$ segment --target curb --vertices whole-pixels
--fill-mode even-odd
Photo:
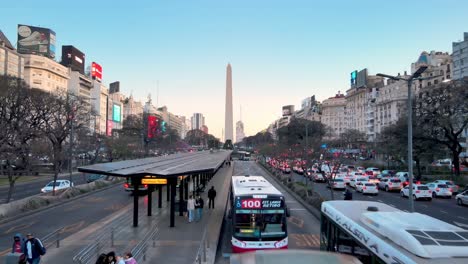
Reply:
[[[110,185],[103,188],[94,190],[74,197],[69,199],[66,199],[62,201],[55,203],[50,204],[44,207],[41,207],[31,211],[24,212],[11,216],[4,218],[0,220],[0,224],[3,224],[17,220],[19,218],[33,215],[59,206],[76,200],[82,198],[89,196],[89,195],[104,191],[113,187],[114,187],[122,182],[116,182],[118,183],[110,184]]]
[[[260,167],[272,178],[279,184],[285,187],[285,190],[291,195],[303,206],[317,219],[320,220],[321,218],[321,214],[319,210],[310,205],[299,196],[291,190],[290,190],[288,186],[286,186],[281,182],[266,168],[264,164],[260,162],[261,166]]]

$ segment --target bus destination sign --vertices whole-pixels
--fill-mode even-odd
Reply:
[[[263,209],[276,208],[281,208],[282,203],[281,200],[263,199],[254,198],[240,199],[238,197],[236,204],[236,208],[249,209],[260,209],[265,208]]]

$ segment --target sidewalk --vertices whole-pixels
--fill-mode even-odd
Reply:
[[[102,245],[98,250],[94,249],[91,264],[95,261],[98,253],[106,253],[110,251],[116,251],[119,255],[136,247],[147,234],[151,233],[154,227],[158,229],[154,249],[152,241],[148,241],[148,248],[145,262],[142,257],[138,258],[139,263],[154,263],[162,261],[169,263],[194,263],[205,228],[209,227],[208,235],[211,247],[207,253],[207,259],[213,263],[222,222],[229,189],[229,185],[232,174],[232,167],[223,166],[207,185],[207,189],[214,185],[217,192],[214,210],[208,209],[207,191],[201,194],[206,203],[201,222],[188,223],[185,217],[178,216],[176,211],[175,228],[169,228],[169,205],[166,201],[165,187],[163,190],[163,199],[162,208],[157,208],[157,190],[153,194],[153,216],[148,218],[146,208],[147,196],[140,197],[139,224],[137,228],[132,227],[132,217],[133,203],[118,212],[60,241],[60,249],[51,244],[41,263],[49,264],[62,263],[73,263],[72,258],[87,246],[96,244],[99,238],[103,239]],[[110,227],[114,227],[114,247],[111,247],[110,232]]]

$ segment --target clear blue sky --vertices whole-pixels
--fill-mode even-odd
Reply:
[[[250,0],[224,1],[220,0],[162,1],[45,1],[25,0],[2,3],[0,28],[12,42],[16,42],[16,24],[27,24],[51,28],[56,32],[58,56],[62,45],[73,45],[85,53],[87,62],[96,61],[102,65],[104,84],[120,80],[123,92],[145,100],[149,92],[156,103],[156,83],[159,79],[159,105],[167,105],[170,111],[176,114],[190,116],[195,112],[204,112],[209,131],[220,138],[224,120],[225,69],[228,62],[233,66],[234,120],[239,120],[239,106],[242,105],[246,134],[251,135],[265,128],[280,115],[282,105],[293,104],[298,107],[302,99],[315,94],[320,101],[349,88],[349,73],[356,69],[368,68],[371,74],[382,72],[393,74],[407,70],[423,50],[451,51],[451,42],[462,39],[464,31],[468,31],[468,1],[450,0],[441,1],[429,0],[395,1],[357,0],[298,1]]]

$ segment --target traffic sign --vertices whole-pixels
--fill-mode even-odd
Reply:
[[[167,179],[157,178],[144,178],[141,180],[141,184],[151,184],[162,185],[167,184]]]

